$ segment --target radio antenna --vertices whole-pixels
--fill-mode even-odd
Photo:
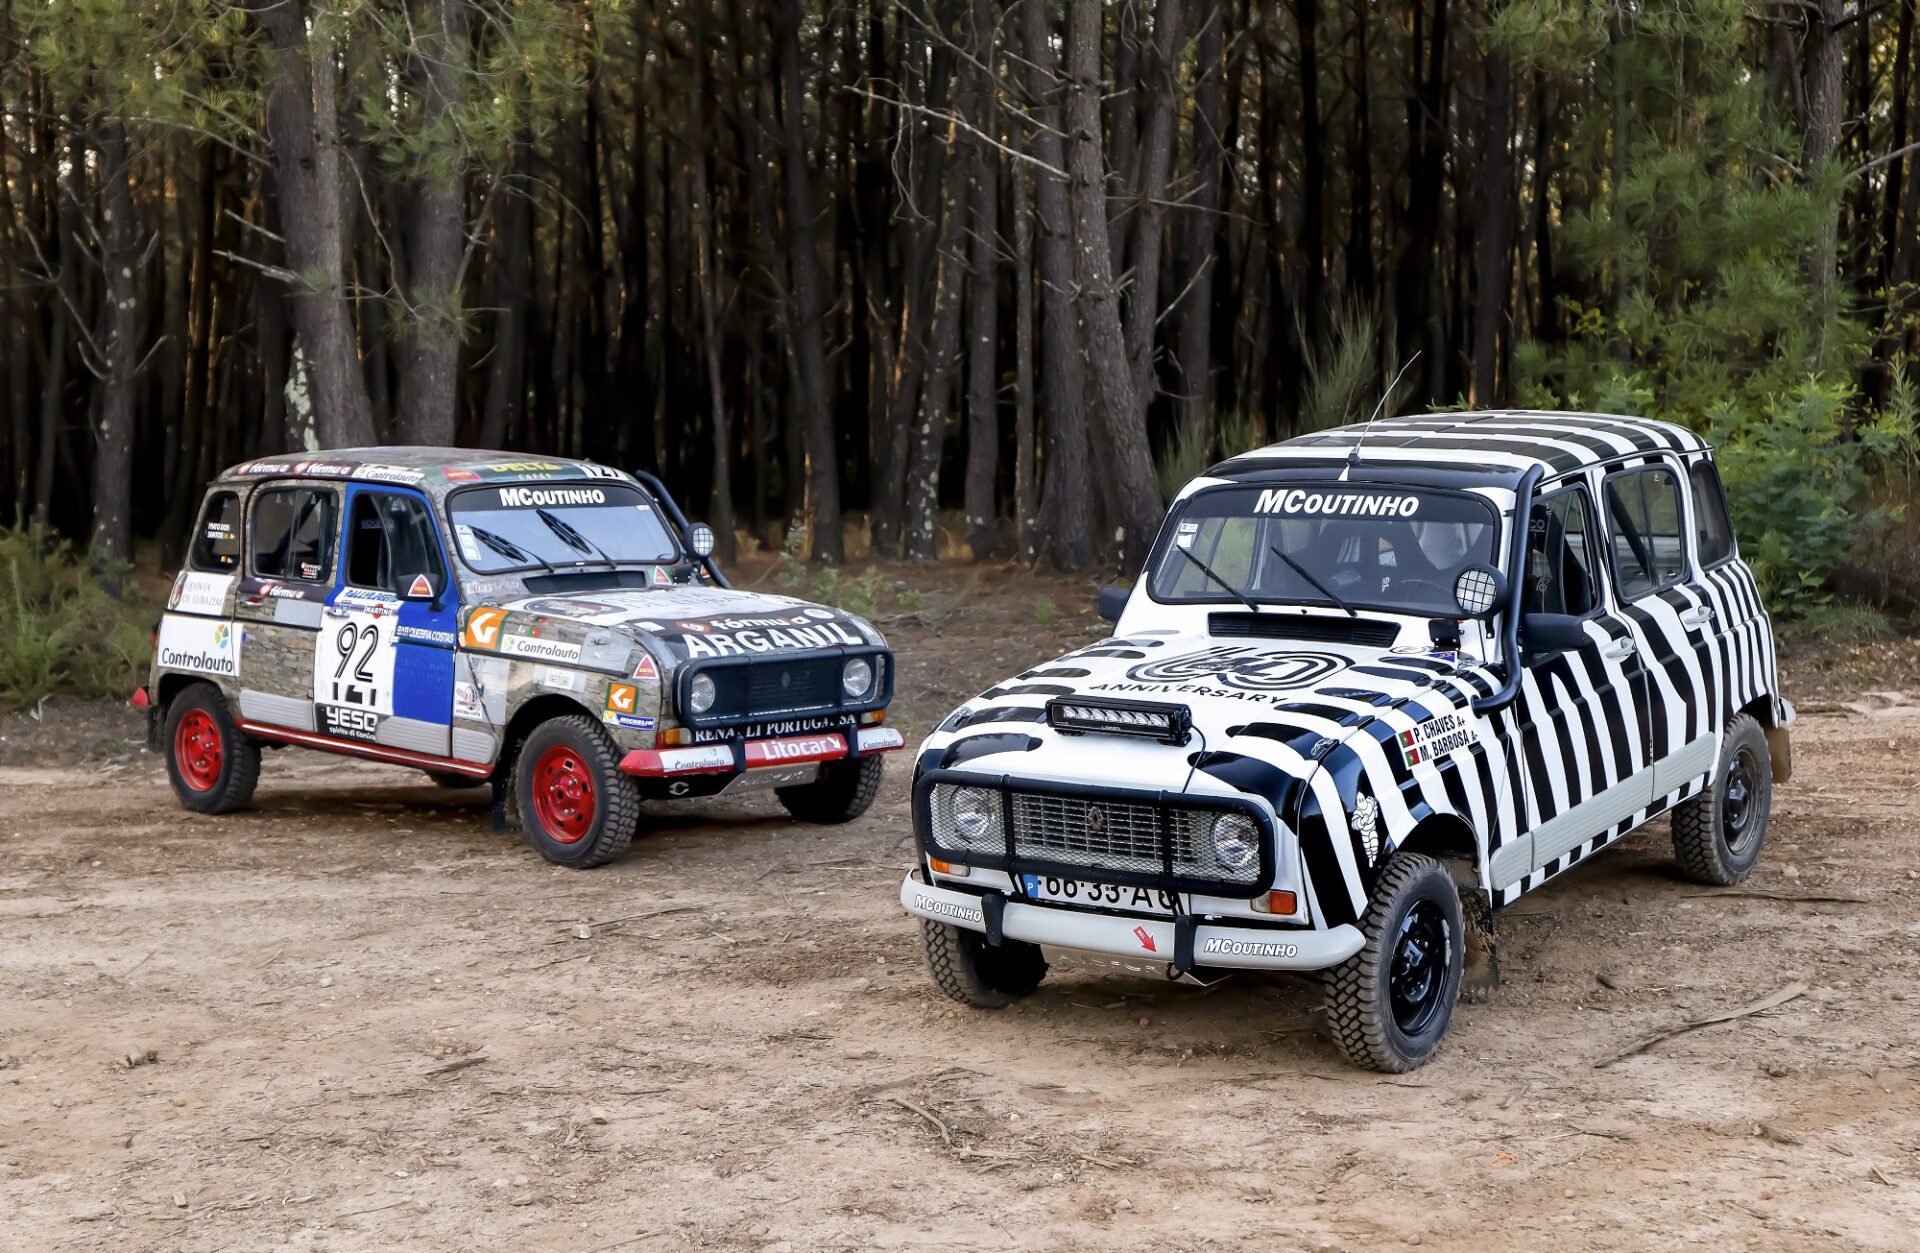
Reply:
[[[1382,395],[1374,411],[1349,454],[1347,461],[1347,472],[1359,466],[1362,446],[1374,423],[1380,416],[1406,372],[1420,358],[1421,352],[1417,350],[1401,368]]]

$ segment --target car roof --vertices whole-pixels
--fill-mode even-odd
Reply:
[[[1675,424],[1639,417],[1568,412],[1502,410],[1479,412],[1457,412],[1396,417],[1309,433],[1231,458],[1207,472],[1214,478],[1255,478],[1260,471],[1316,467],[1345,468],[1358,447],[1358,465],[1402,471],[1431,471],[1449,480],[1468,478],[1511,484],[1536,465],[1550,477],[1638,455],[1672,452],[1684,456],[1709,451],[1710,445],[1696,433]]]
[[[318,450],[257,458],[226,468],[216,479],[222,482],[243,482],[280,477],[345,479],[416,486],[424,490],[440,492],[474,482],[517,482],[612,477],[632,482],[626,473],[583,460],[504,451],[418,446],[381,446]]]

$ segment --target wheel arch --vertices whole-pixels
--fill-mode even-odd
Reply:
[[[1763,693],[1735,712],[1752,717],[1759,724],[1768,746],[1771,768],[1772,781],[1777,784],[1790,782],[1792,770],[1791,746],[1786,719],[1783,715],[1783,703],[1775,694]]]
[[[495,775],[505,780],[511,771],[526,737],[539,725],[555,718],[576,715],[593,716],[585,704],[566,695],[548,692],[535,695],[524,702],[510,717],[502,733],[501,742],[495,765]]]
[[[1406,838],[1397,844],[1396,851],[1423,854],[1442,863],[1460,887],[1487,890],[1485,863],[1479,834],[1468,819],[1454,813],[1432,813],[1416,823]]]

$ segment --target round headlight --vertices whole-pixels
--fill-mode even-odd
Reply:
[[[697,714],[705,714],[714,704],[718,693],[713,680],[708,674],[695,675],[688,686],[688,701],[690,712]]]
[[[979,839],[991,833],[998,812],[998,796],[993,792],[981,788],[963,787],[955,789],[952,799],[953,824],[961,836],[968,840]]]
[[[1222,814],[1215,820],[1210,831],[1214,853],[1219,863],[1229,870],[1240,870],[1250,865],[1257,858],[1259,846],[1259,828],[1252,818],[1241,812]]]
[[[843,689],[848,697],[858,700],[864,698],[871,692],[874,681],[874,671],[870,662],[862,658],[852,658],[844,664],[842,681]]]

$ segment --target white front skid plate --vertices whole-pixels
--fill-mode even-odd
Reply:
[[[1171,919],[1135,918],[1029,904],[1009,899],[1002,915],[1002,932],[1007,938],[1087,952],[1108,954],[1138,962],[1174,961],[1175,927]],[[1339,964],[1361,949],[1365,938],[1357,928],[1347,923],[1329,929],[1279,930],[1201,924],[1195,933],[1194,962],[1201,967],[1260,970],[1318,970]],[[925,883],[910,873],[903,880],[899,894],[902,907],[916,916],[984,933],[986,927],[979,896]]]

